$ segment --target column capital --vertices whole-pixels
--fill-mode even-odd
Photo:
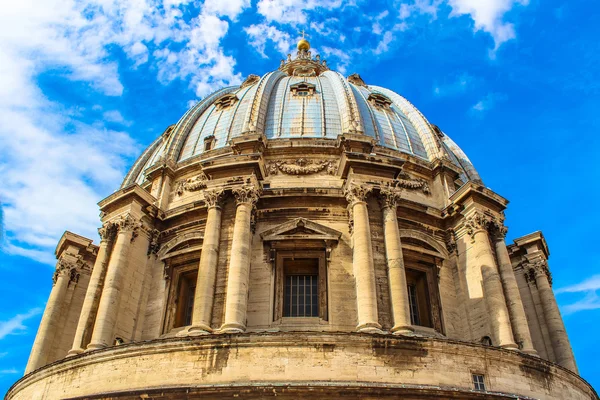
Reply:
[[[548,266],[547,260],[541,259],[529,262],[525,262],[525,268],[527,268],[530,275],[533,275],[536,279],[545,277],[550,285],[552,285],[552,276]]]
[[[257,202],[261,194],[261,190],[253,185],[246,185],[231,189],[236,201],[236,205],[245,204],[255,205]]]
[[[102,227],[98,229],[99,237],[100,235],[101,242],[112,241],[115,237],[118,229],[116,225],[112,222],[105,222],[102,226]]]
[[[350,205],[354,205],[356,203],[361,202],[365,202],[369,194],[372,190],[372,187],[362,184],[349,183],[344,191],[344,195]]]
[[[221,208],[223,201],[225,197],[225,191],[222,189],[211,189],[209,190],[204,190],[203,192],[204,196],[204,200],[206,204],[208,209],[213,208]]]
[[[479,210],[474,210],[466,219],[464,225],[467,234],[473,239],[476,234],[480,232],[488,232],[489,227],[493,220],[493,217],[485,214]]]
[[[56,265],[55,271],[52,278],[54,284],[56,283],[59,277],[69,275],[69,282],[73,282],[77,283],[80,274],[79,273],[81,269],[85,266],[85,262],[82,256],[76,255],[74,256],[69,254],[68,253],[66,257],[61,257],[58,261]]]
[[[401,199],[401,191],[389,188],[381,188],[378,196],[378,200],[382,209],[387,208],[395,209],[398,203]]]
[[[504,225],[504,220],[493,217],[491,217],[488,226],[488,230],[494,240],[504,242],[509,228]]]

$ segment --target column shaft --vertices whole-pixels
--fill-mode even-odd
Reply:
[[[479,229],[473,235],[474,241],[472,251],[474,251],[475,261],[482,274],[484,289],[484,297],[488,307],[491,326],[496,339],[495,345],[507,348],[516,349],[518,348],[514,340],[507,307],[500,278],[498,272],[489,239],[487,231],[483,229]]]
[[[87,345],[86,341],[90,335],[90,330],[93,330],[96,314],[108,263],[110,256],[110,248],[113,244],[113,240],[108,238],[103,238],[100,243],[99,249],[85,297],[75,335],[72,348],[68,353],[69,356],[82,353]]]
[[[548,280],[548,277],[543,269],[539,267],[535,269],[536,282],[542,305],[544,315],[553,350],[556,358],[556,363],[576,373],[579,373],[575,362],[570,344],[554,294]]]
[[[353,241],[353,266],[356,283],[358,322],[357,330],[362,332],[379,331],[381,327],[378,321],[377,299],[370,229],[367,205],[365,201],[355,201],[352,205],[354,222]]]
[[[93,350],[103,348],[107,346],[112,345],[114,328],[116,323],[124,277],[126,272],[128,261],[131,238],[131,228],[121,228],[117,236],[106,274],[105,283],[102,292],[91,340],[86,350]]]
[[[503,286],[513,330],[516,341],[521,344],[521,350],[526,353],[538,355],[533,346],[528,323],[520,294],[508,252],[503,235],[498,235],[495,239],[495,247],[499,265],[499,270]]]
[[[391,331],[399,334],[413,331],[411,325],[406,276],[400,237],[397,219],[396,206],[395,204],[383,207],[384,235],[390,292],[393,319],[394,325]]]
[[[26,374],[41,367],[47,363],[52,344],[58,327],[65,296],[68,287],[69,279],[69,268],[57,269],[56,280],[51,291],[35,340],[33,345],[28,363],[25,370]]]
[[[232,242],[228,275],[224,323],[221,328],[221,331],[233,333],[234,332],[243,332],[246,328],[246,319],[250,262],[251,218],[252,206],[252,202],[239,202],[237,207]]]
[[[203,242],[195,292],[192,320],[192,325],[188,331],[193,332],[205,333],[211,331],[210,325],[211,321],[215,289],[215,283],[219,250],[219,245],[221,225],[221,209],[217,206],[213,206],[208,208],[208,213]]]

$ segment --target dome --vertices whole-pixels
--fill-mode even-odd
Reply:
[[[462,150],[436,126],[431,124],[418,109],[402,96],[384,87],[366,84],[357,73],[346,77],[329,69],[325,61],[321,61],[319,56],[312,58],[311,53],[302,47],[295,60],[282,61],[279,69],[261,76],[251,75],[240,85],[220,89],[205,98],[190,109],[175,125],[171,127],[146,150],[135,164],[122,186],[134,183],[143,184],[146,170],[161,158],[168,158],[177,163],[188,162],[210,151],[228,147],[232,139],[253,132],[260,132],[270,141],[285,139],[319,138],[334,141],[346,132],[369,136],[378,147],[394,150],[430,163],[443,158],[449,160],[460,172],[460,178],[463,183],[470,180],[479,181],[479,176]]]
[[[66,231],[56,249],[57,262],[51,293],[33,345],[25,376],[13,385],[6,398],[12,400],[75,398],[141,399],[300,398],[348,398],[489,399],[493,398],[598,399],[592,387],[577,375],[577,367],[551,286],[548,245],[539,231],[505,243],[504,211],[509,201],[482,185],[473,167],[460,148],[403,97],[383,87],[366,84],[356,73],[345,78],[302,48],[295,57],[282,61],[278,69],[261,77],[251,74],[241,85],[221,89],[198,103],[145,150],[125,179],[123,187],[100,202],[100,242]]]

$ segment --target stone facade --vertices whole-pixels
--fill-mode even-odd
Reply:
[[[67,231],[56,250],[58,260],[54,286],[23,378],[12,387],[6,399],[133,398],[312,397],[494,398],[597,399],[595,391],[580,378],[551,287],[547,244],[539,231],[505,246],[504,213],[508,201],[484,186],[459,148],[449,146],[444,134],[396,96],[368,96],[374,107],[399,107],[421,137],[428,159],[382,145],[366,134],[363,111],[346,96],[347,118],[341,115],[343,133],[334,139],[325,137],[269,138],[264,134],[270,104],[268,90],[274,90],[268,79],[251,76],[239,89],[256,91],[239,136],[233,135],[226,145],[211,147],[215,137],[206,136],[202,153],[182,161],[179,157],[202,114],[242,106],[243,102],[230,92],[207,98],[213,106],[199,104],[145,152],[129,173],[122,188],[99,203],[102,219],[100,246]],[[302,48],[297,59],[283,63],[277,74],[330,74],[324,61],[314,60]],[[309,97],[321,93],[319,84],[293,86],[293,97],[305,89]],[[362,88],[363,80],[353,74],[345,85]]]

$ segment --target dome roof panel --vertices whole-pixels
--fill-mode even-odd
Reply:
[[[282,63],[280,69],[266,74],[260,78],[255,75],[250,75],[241,86],[224,88],[208,96],[189,110],[170,131],[152,144],[134,165],[123,185],[144,181],[144,171],[163,157],[181,162],[197,156],[210,149],[222,148],[228,146],[232,138],[251,132],[263,133],[267,139],[290,138],[325,138],[336,139],[344,133],[363,134],[374,139],[377,144],[430,161],[447,157],[463,171],[466,178],[479,179],[477,173],[460,148],[446,136],[436,130],[414,106],[403,97],[390,90],[377,86],[369,86],[355,73],[347,79],[337,72],[328,70],[326,64],[318,59],[303,58]],[[297,71],[306,76],[295,76]],[[285,68],[290,65],[298,68]]]

